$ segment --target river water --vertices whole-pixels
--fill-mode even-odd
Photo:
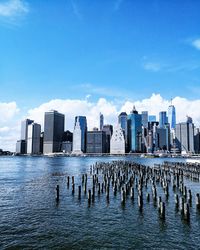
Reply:
[[[180,213],[175,210],[174,200],[174,196],[171,194],[166,202],[166,218],[164,222],[160,220],[158,214],[158,210],[151,200],[148,204],[144,198],[144,207],[142,212],[138,210],[137,197],[132,203],[129,198],[126,203],[125,208],[121,206],[119,193],[115,198],[111,192],[109,204],[106,200],[105,196],[96,197],[95,202],[88,206],[87,196],[82,195],[81,200],[78,199],[77,191],[74,196],[69,188],[67,188],[66,179],[68,175],[74,175],[76,185],[80,182],[82,173],[90,173],[90,165],[98,161],[110,161],[120,159],[132,160],[143,164],[152,166],[155,163],[162,163],[165,159],[158,158],[154,159],[124,157],[56,157],[52,158],[48,157],[0,157],[0,249],[200,249],[200,213],[196,210],[195,203],[195,194],[200,191],[200,182],[188,182],[193,194],[190,223],[186,223],[181,217]],[[58,183],[60,187],[60,202],[56,204],[55,195],[55,188]],[[180,161],[180,159],[170,159],[172,161]]]

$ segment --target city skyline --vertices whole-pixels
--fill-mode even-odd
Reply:
[[[106,1],[82,1],[74,0],[54,2],[23,0],[5,0],[0,2],[0,51],[1,55],[0,74],[0,148],[13,150],[15,141],[19,138],[21,120],[28,117],[43,126],[43,112],[53,109],[66,114],[66,129],[72,130],[74,116],[86,115],[91,127],[100,125],[96,122],[100,112],[104,114],[105,122],[115,124],[117,120],[117,115],[122,111],[130,112],[134,103],[138,111],[148,110],[150,115],[156,115],[158,120],[158,111],[167,110],[171,97],[177,111],[177,122],[185,121],[186,115],[192,116],[195,125],[200,126],[200,112],[197,108],[200,104],[200,68],[199,64],[200,52],[200,31],[199,27],[200,19],[199,13],[200,3],[196,1],[159,1],[155,0],[145,1],[116,0]]]

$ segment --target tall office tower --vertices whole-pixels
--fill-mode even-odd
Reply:
[[[134,106],[132,111],[131,112],[128,116],[128,136],[129,150],[132,152],[141,152],[142,148],[141,149],[142,143],[142,117],[140,113],[139,115],[135,108],[135,106]]]
[[[156,122],[156,115],[149,115],[148,118],[148,122]]]
[[[194,131],[194,149],[196,154],[199,154],[200,152],[200,132],[199,128],[195,128]]]
[[[166,123],[167,125],[168,121],[167,115],[166,111],[163,111],[159,112],[159,127],[162,128],[165,126]]]
[[[177,124],[176,125],[176,132],[175,130],[176,139],[175,137],[176,144],[178,148],[181,153],[193,153],[194,151],[194,124],[192,123],[185,122]]]
[[[176,126],[176,115],[175,106],[171,104],[168,108],[168,122],[170,125],[170,129],[174,130]]]
[[[64,132],[64,121],[65,117],[64,114],[59,113],[58,111],[52,110],[53,111],[45,112],[44,127],[44,142],[43,153],[45,154],[57,152],[60,152],[61,150],[62,137]]]
[[[20,153],[25,154],[27,153],[27,146],[28,130],[28,125],[32,124],[34,121],[29,119],[26,119],[22,121],[21,124],[21,141],[25,141],[25,146],[21,147],[24,149],[24,153],[22,149],[22,152]]]
[[[124,134],[125,142],[126,149],[127,149],[128,143],[128,130],[127,117],[127,113],[125,112],[121,112],[118,117],[118,122],[122,129]]]
[[[39,154],[40,152],[40,141],[41,129],[41,125],[36,123],[31,123],[33,124],[28,125],[28,131],[27,148],[27,153],[30,154]]]
[[[81,132],[81,150],[84,154],[86,151],[86,145],[87,129],[87,120],[85,116],[76,116],[75,119],[75,127],[77,122],[78,122],[80,126]]]
[[[100,120],[100,130],[101,132],[104,124],[104,117],[102,113],[101,112],[99,116]]]
[[[110,153],[110,143],[111,137],[113,133],[113,126],[108,124],[106,125],[104,125],[102,131],[104,131],[106,135],[106,153]]]
[[[73,142],[72,146],[73,150],[72,153],[75,154],[81,154],[83,153],[82,148],[82,134],[79,118],[78,116],[76,120],[75,118],[75,125],[73,133]]]
[[[166,128],[162,127],[156,127],[156,144],[155,146],[157,150],[169,150],[168,139],[168,130]]]
[[[124,134],[122,129],[120,125],[118,124],[115,128],[114,126],[113,132],[110,143],[110,154],[125,154],[125,143]]]
[[[142,125],[144,128],[148,128],[148,111],[142,111],[141,115],[142,117]]]
[[[96,154],[94,153],[99,154],[106,153],[106,133],[104,131],[100,131],[94,130],[92,131],[88,131],[87,134],[87,153]]]

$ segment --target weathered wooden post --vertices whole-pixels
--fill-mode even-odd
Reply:
[[[67,176],[67,188],[69,188],[70,178],[71,177]]]
[[[198,192],[196,195],[196,205],[197,209],[200,209],[200,196]]]
[[[175,204],[178,209],[179,203],[179,199],[178,194],[176,194],[174,195],[175,203]]]
[[[163,219],[164,221],[165,217],[165,203],[161,201],[160,204],[160,215],[161,219]]]
[[[57,185],[56,190],[56,200],[58,203],[59,199],[59,185]]]
[[[134,197],[134,187],[131,188],[131,192],[130,196],[133,201]]]
[[[89,188],[88,193],[88,203],[91,203],[91,190]]]
[[[74,176],[72,176],[72,184],[74,184]]]
[[[125,191],[122,187],[121,194],[121,202],[124,206],[125,205],[125,201],[126,197]]]
[[[189,205],[188,203],[184,203],[184,218],[187,222],[188,221],[190,220],[190,216]]]
[[[188,202],[191,206],[192,204],[192,195],[191,190],[188,190]]]
[[[72,193],[74,196],[75,190],[75,184],[73,182],[72,187]]]
[[[81,196],[81,186],[79,186],[78,189],[78,197],[80,200]]]

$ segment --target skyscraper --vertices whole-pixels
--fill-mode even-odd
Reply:
[[[28,125],[28,131],[27,148],[27,153],[30,154],[39,154],[40,152],[40,141],[41,129],[41,125],[36,123],[31,123],[33,124]]]
[[[77,122],[79,122],[81,133],[81,150],[84,154],[86,151],[86,144],[87,128],[87,120],[85,116],[76,116],[75,119],[75,124],[74,128],[75,127]]]
[[[104,131],[106,135],[106,153],[110,153],[110,143],[111,137],[113,133],[113,126],[108,124],[106,125],[104,125],[102,131]]]
[[[34,122],[35,121],[28,119],[26,119],[22,121],[21,124],[21,141],[24,141],[25,145],[24,143],[24,152],[20,152],[23,154],[26,154],[27,152],[27,146],[28,130],[28,126]]]
[[[65,120],[64,114],[59,113],[58,111],[52,110],[53,111],[45,112],[44,129],[44,147],[43,151],[45,155],[46,154],[56,152],[60,152],[61,150],[62,137],[64,132],[64,118]]]
[[[113,128],[113,132],[110,143],[110,154],[124,154],[125,152],[125,143],[124,134],[122,129],[120,125],[118,124],[117,126]]]
[[[142,125],[144,128],[148,128],[148,111],[142,111],[141,116],[142,114]]]
[[[192,123],[184,122],[182,123],[176,124],[176,131],[175,136],[176,134],[176,144],[179,149],[180,152],[183,153],[193,153],[194,151],[194,124]]]
[[[73,149],[72,153],[75,154],[81,154],[83,153],[81,145],[82,139],[81,141],[82,133],[80,125],[79,117],[78,116],[76,120],[75,118],[75,124],[73,134],[73,143],[72,147]]]
[[[100,130],[101,132],[104,124],[104,117],[102,113],[101,112],[99,116],[100,120]]]
[[[170,125],[170,129],[173,129],[174,130],[176,126],[176,115],[175,106],[171,104],[168,108],[168,122]]]
[[[128,134],[129,148],[131,152],[141,152],[142,136],[142,117],[140,113],[139,115],[135,108],[135,106],[134,106],[132,111],[131,112],[128,116]]]
[[[166,111],[163,111],[159,112],[159,127],[162,128],[165,126],[166,123],[167,125],[168,121],[167,115]]]
[[[149,115],[148,117],[148,121],[151,122],[156,122],[156,115]]]
[[[87,134],[87,153],[99,154],[106,153],[106,133],[103,131],[97,131],[93,130],[95,131],[88,131]]]
[[[128,142],[128,132],[127,117],[127,113],[125,112],[121,112],[118,117],[118,123],[121,127],[123,131],[124,135],[126,148],[127,148]]]

